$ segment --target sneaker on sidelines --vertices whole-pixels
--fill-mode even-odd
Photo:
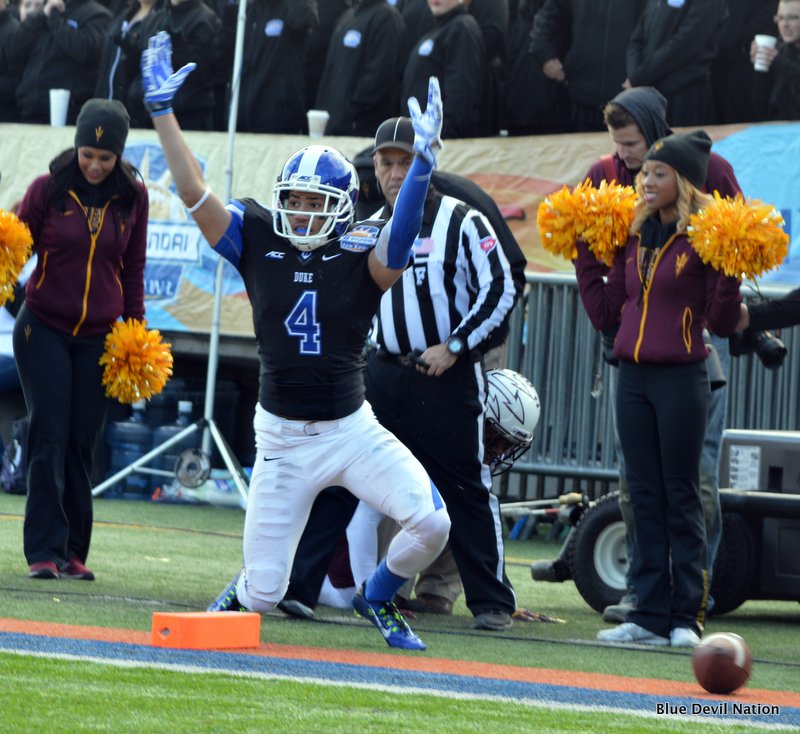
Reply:
[[[95,576],[92,571],[85,566],[78,558],[73,556],[63,564],[60,570],[61,576],[68,579],[83,580],[91,581],[95,580]]]
[[[617,604],[606,606],[602,614],[602,618],[604,622],[612,624],[626,623],[629,612],[636,609],[638,600],[635,592],[629,589],[623,596]]]
[[[666,646],[670,645],[670,638],[657,635],[649,630],[631,622],[627,622],[610,629],[602,630],[597,633],[597,639],[606,642],[616,642],[644,644],[658,646]]]
[[[207,612],[243,611],[247,611],[240,603],[236,594],[236,588],[239,577],[238,574],[225,588],[222,592],[207,608]]]
[[[285,614],[291,617],[301,619],[311,620],[315,618],[315,613],[312,608],[295,599],[289,599],[285,598],[276,606]]]
[[[353,599],[353,607],[358,614],[373,623],[381,633],[388,646],[411,650],[426,650],[426,644],[414,634],[392,601],[368,601],[364,594],[364,584],[356,592]]]
[[[697,646],[700,641],[700,637],[693,629],[686,627],[679,627],[671,630],[670,635],[670,645],[673,647],[688,647],[692,648]]]
[[[472,627],[479,630],[503,631],[511,628],[513,623],[512,617],[508,612],[501,610],[490,610],[475,615]]]
[[[60,575],[57,565],[51,561],[41,561],[29,565],[28,578],[44,579],[58,579]]]

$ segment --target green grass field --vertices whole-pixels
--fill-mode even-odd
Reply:
[[[564,710],[535,709],[513,703],[401,695],[352,688],[134,668],[0,653],[3,686],[0,732],[70,731],[157,732],[267,731],[278,725],[297,731],[376,731],[390,728],[412,731],[710,731],[712,724]],[[201,611],[240,567],[243,512],[233,509],[98,499],[90,565],[98,577],[94,583],[63,580],[43,581],[27,579],[21,539],[24,498],[0,494],[0,589],[3,595],[0,617],[150,631],[153,611]],[[547,540],[544,532],[525,542],[508,541],[509,574],[517,591],[520,606],[566,620],[564,624],[517,622],[509,633],[474,632],[462,600],[451,617],[426,616],[411,624],[428,645],[428,657],[634,676],[693,682],[688,650],[612,648],[594,643],[596,631],[604,626],[598,615],[581,599],[571,582],[560,584],[533,583],[528,572],[531,560],[556,557],[561,543]],[[746,638],[755,658],[750,687],[796,692],[800,662],[797,628],[800,606],[795,602],[750,601],[731,614],[709,620],[707,631],[734,631]],[[373,628],[344,611],[320,607],[316,622],[302,622],[271,613],[262,621],[262,639],[269,642],[407,655],[387,648]],[[724,726],[723,731],[749,730],[746,726]]]

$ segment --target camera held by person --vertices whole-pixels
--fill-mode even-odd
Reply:
[[[787,349],[783,342],[769,331],[754,331],[746,330],[734,333],[729,339],[730,355],[736,357],[755,353],[766,368],[771,369],[777,369],[782,365],[787,353]]]

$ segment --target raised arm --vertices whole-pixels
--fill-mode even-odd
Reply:
[[[438,80],[432,76],[429,81],[428,101],[424,114],[415,98],[409,99],[408,106],[415,133],[414,145],[415,157],[402,185],[395,204],[392,217],[382,231],[378,243],[370,254],[369,266],[371,275],[378,286],[386,290],[394,284],[408,264],[413,244],[421,226],[423,210],[431,174],[436,165],[437,151],[441,148],[442,104]]]
[[[179,195],[191,214],[209,244],[215,245],[226,231],[232,218],[223,201],[210,190],[205,181],[200,168],[182,133],[172,109],[172,100],[186,78],[195,69],[195,64],[189,63],[174,73],[172,68],[170,35],[162,31],[150,39],[148,47],[142,54],[141,64],[144,93],[144,103],[151,117]]]

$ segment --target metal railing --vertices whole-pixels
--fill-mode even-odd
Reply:
[[[513,312],[508,343],[507,365],[529,378],[539,393],[542,409],[532,448],[497,485],[496,489],[503,499],[540,499],[579,489],[594,497],[611,490],[618,479],[613,417],[607,389],[610,366],[603,361],[600,334],[593,328],[581,304],[574,274],[529,274],[526,294]],[[755,355],[732,358],[728,386],[728,415],[726,427],[744,429],[793,430],[800,428],[800,337],[795,329],[787,329],[780,335],[789,350],[782,368],[767,370]],[[775,297],[789,289],[762,286],[761,294]],[[748,301],[750,288],[744,287],[743,293]]]

